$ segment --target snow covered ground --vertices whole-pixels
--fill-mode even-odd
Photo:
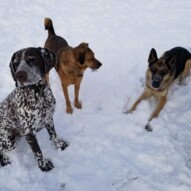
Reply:
[[[16,149],[8,154],[12,161],[11,165],[0,167],[0,191],[121,191],[191,191],[191,77],[187,79],[187,85],[181,87],[175,84],[169,92],[167,104],[158,118],[152,122],[153,132],[146,132],[144,127],[155,104],[155,100],[143,101],[133,115],[123,115],[123,108],[129,108],[143,90],[145,73],[148,64],[147,59],[151,48],[155,48],[159,56],[165,51],[176,46],[181,46],[191,49],[191,0],[171,0],[167,1],[157,0],[122,0],[118,1],[112,0],[77,0],[73,1],[61,0],[35,0],[31,1],[21,0],[1,0],[0,6],[0,99],[2,100],[14,89],[14,83],[9,70],[9,64],[12,54],[20,49],[32,46],[36,47],[44,45],[47,35],[43,25],[44,17],[49,17],[53,20],[56,33],[65,38],[71,46],[76,46],[82,42],[87,42],[103,65],[97,72],[86,71],[81,87],[80,98],[83,104],[83,110],[74,109],[74,113],[70,115],[65,113],[65,102],[62,92],[59,79],[53,68],[51,72],[51,86],[57,102],[54,118],[55,126],[59,136],[70,142],[70,146],[64,151],[56,150],[50,141],[45,129],[38,134],[38,140],[45,157],[49,158],[53,161],[55,168],[49,172],[42,172],[38,167],[30,148],[24,138],[19,141]],[[70,88],[71,100],[73,99],[73,87]]]

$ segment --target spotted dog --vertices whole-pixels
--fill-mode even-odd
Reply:
[[[20,137],[24,136],[31,148],[38,163],[39,168],[43,171],[49,171],[54,167],[52,162],[44,158],[40,148],[35,134],[43,128],[46,128],[50,136],[50,138],[54,143],[57,148],[61,148],[62,151],[68,146],[67,142],[58,139],[54,127],[53,119],[53,115],[55,104],[55,99],[49,86],[46,82],[45,76],[55,64],[55,55],[50,51],[44,48],[34,48],[33,47],[29,48],[23,49],[14,53],[11,60],[10,65],[11,72],[16,84],[16,88],[12,91],[4,101],[0,103],[0,162],[2,166],[6,165],[10,163],[9,159],[4,153],[11,150],[15,148],[16,140]]]

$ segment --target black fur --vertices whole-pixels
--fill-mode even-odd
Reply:
[[[175,74],[174,79],[176,79],[183,71],[184,70],[186,61],[191,58],[191,54],[187,49],[180,47],[176,47],[170,50],[165,52],[163,56],[160,58],[166,60],[167,65],[171,68],[171,70],[175,69]],[[174,59],[176,60],[174,60],[175,62],[174,66],[171,66],[170,61],[170,60]]]

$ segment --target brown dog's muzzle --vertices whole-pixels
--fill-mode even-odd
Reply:
[[[22,83],[26,82],[27,80],[27,73],[24,71],[18,71],[15,76],[18,81]]]
[[[94,66],[93,65],[92,69],[95,70],[101,67],[102,65],[102,64],[99,60],[95,59]]]

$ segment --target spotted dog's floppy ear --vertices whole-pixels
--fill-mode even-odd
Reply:
[[[45,68],[45,74],[46,74],[55,66],[56,62],[56,55],[51,51],[45,48],[38,47],[38,50],[43,59]]]
[[[15,82],[16,80],[15,76],[16,68],[14,66],[13,61],[15,58],[15,52],[12,57],[9,65],[13,79],[14,79]]]
[[[16,82],[16,80],[15,74],[17,69],[19,65],[19,61],[15,59],[17,58],[16,57],[20,55],[21,54],[23,54],[21,53],[27,49],[22,49],[18,51],[13,54],[9,65],[11,72],[13,78],[15,82]],[[16,87],[17,87],[17,83],[16,83]]]

